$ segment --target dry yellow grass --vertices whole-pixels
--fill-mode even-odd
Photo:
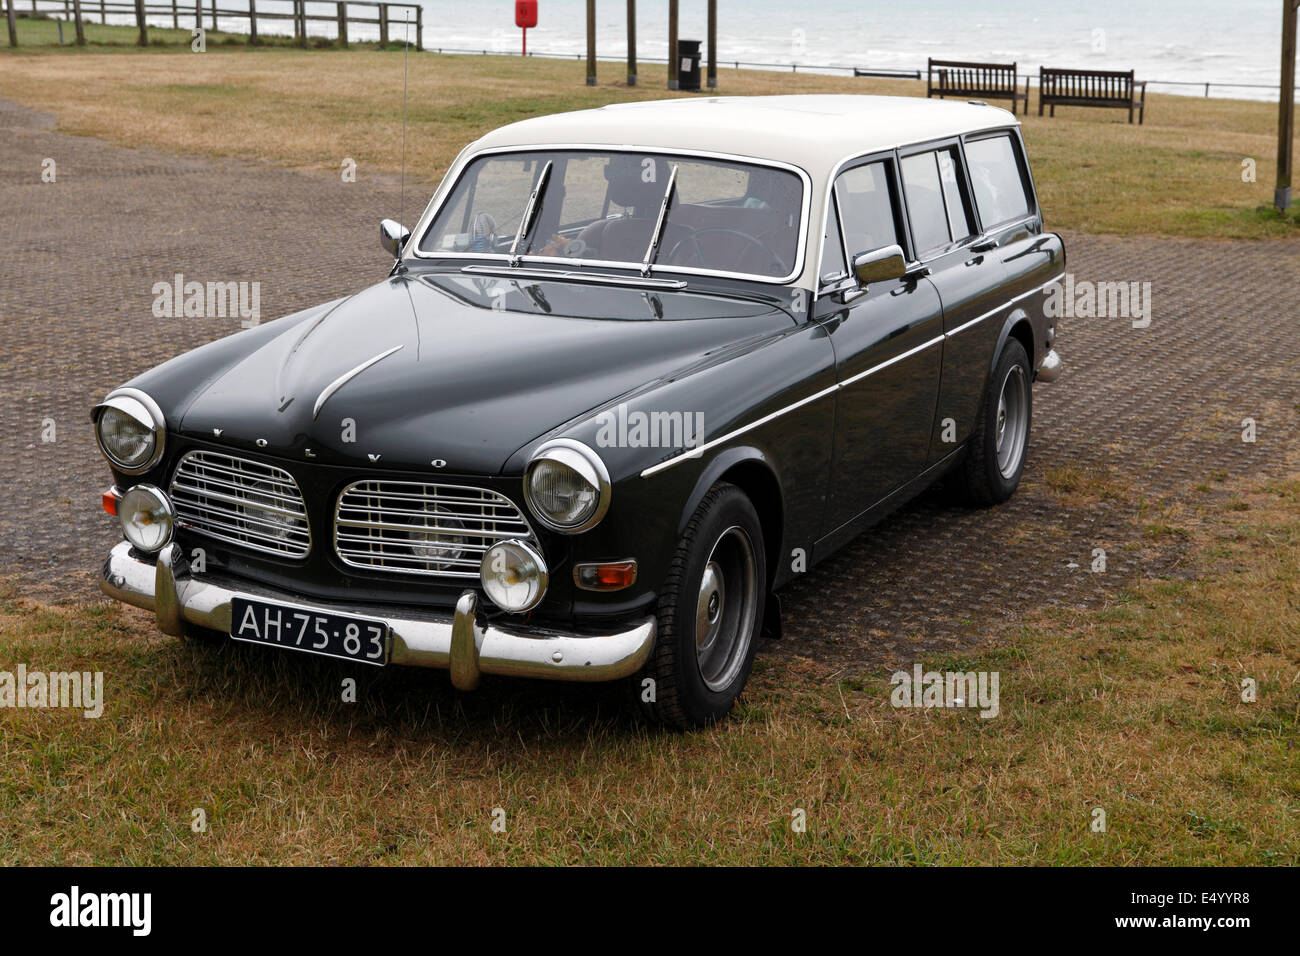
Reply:
[[[154,49],[145,53],[8,53],[0,77],[0,95],[55,114],[62,129],[131,146],[148,146],[180,153],[229,156],[336,173],[345,156],[359,162],[359,174],[396,172],[400,166],[402,53],[376,50],[248,50],[241,47],[210,47],[206,54]],[[1052,228],[1104,232],[1207,236],[1275,237],[1300,235],[1300,220],[1268,213],[1274,172],[1276,107],[1266,103],[1151,95],[1145,126],[1130,126],[1121,110],[1060,109],[1056,118],[1025,117],[1025,129],[1046,216]],[[583,64],[574,61],[415,53],[410,58],[408,172],[416,182],[436,183],[461,147],[485,131],[516,119],[624,100],[665,97],[657,66],[642,70],[642,86],[631,90],[618,81],[620,64],[601,63],[601,86],[586,87]],[[923,96],[923,83],[722,69],[719,93],[865,92]],[[1256,183],[1242,182],[1242,159],[1256,160]]]
[[[610,690],[491,680],[476,695],[454,695],[442,673],[394,670],[360,675],[342,665],[241,646],[201,647],[158,636],[146,615],[117,607],[55,607],[0,601],[0,668],[103,670],[108,706],[98,721],[64,711],[0,710],[0,863],[192,864],[633,863],[1300,864],[1300,648],[1300,479],[1247,487],[1194,530],[1205,562],[1196,581],[1146,581],[1098,611],[1057,610],[1002,633],[964,659],[923,660],[926,669],[1000,672],[1001,715],[985,721],[971,711],[895,710],[886,673],[832,676],[812,662],[763,657],[734,719],[705,733],[652,735],[619,716]],[[360,700],[341,702],[343,677],[359,676]],[[1257,701],[1242,701],[1242,679],[1257,683]],[[195,808],[206,813],[207,832],[190,830]],[[1106,812],[1106,833],[1090,829],[1098,807]],[[806,833],[792,828],[795,810],[806,814]]]

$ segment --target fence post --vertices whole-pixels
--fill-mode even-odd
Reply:
[[[380,43],[381,48],[386,48],[389,42],[388,31],[388,5],[385,3],[379,3],[378,8]]]
[[[195,0],[195,28],[202,28],[202,0]]]
[[[211,0],[211,28],[214,33],[218,27],[217,20],[217,0]]]
[[[101,24],[106,24],[106,0],[100,0],[101,16]]]
[[[669,0],[668,27],[668,68],[667,89],[672,90],[679,90],[678,34],[679,16],[678,0]]]
[[[257,17],[255,0],[249,0],[250,41],[250,45],[258,45],[257,22]]]
[[[173,24],[173,29],[179,30],[179,21],[178,0],[172,0]]]
[[[416,6],[416,25],[417,29],[416,48],[419,52],[423,50],[422,33],[422,6]]]
[[[63,19],[66,21],[72,21],[72,12],[70,8],[70,0],[64,0],[64,14]]]
[[[347,6],[345,0],[337,0],[336,6],[337,10],[337,20],[338,40],[341,48],[347,48],[348,44],[347,29]]]
[[[80,46],[86,46],[81,6],[81,0],[73,0],[73,9],[75,21],[76,44]]]
[[[307,0],[299,0],[298,11],[300,22],[301,47],[305,48],[308,47],[308,32],[306,8],[306,4]]]
[[[137,45],[145,48],[148,44],[144,0],[135,0],[135,8],[139,34]]]
[[[707,15],[708,51],[707,70],[707,88],[712,89],[717,88],[717,0],[708,0]]]
[[[15,0],[6,0],[6,14],[9,44],[12,48],[18,45],[14,4]]]

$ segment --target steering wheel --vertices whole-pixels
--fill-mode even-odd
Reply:
[[[780,256],[773,251],[765,242],[747,233],[733,229],[721,227],[709,227],[693,231],[691,235],[678,241],[670,250],[667,257],[670,262],[680,265],[690,265],[697,262],[704,266],[705,261],[700,239],[711,234],[723,234],[737,237],[748,244],[757,248],[777,267],[780,274],[785,274],[788,270]],[[677,261],[676,256],[687,245],[690,258],[683,262]]]

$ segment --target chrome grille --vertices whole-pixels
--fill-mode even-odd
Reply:
[[[311,540],[305,505],[296,481],[289,473],[275,466],[225,454],[207,451],[192,451],[181,459],[172,478],[171,493],[179,525],[212,538],[261,552],[296,558],[309,554]]]
[[[521,511],[507,497],[488,489],[453,485],[415,482],[368,480],[353,483],[339,497],[335,519],[335,548],[341,560],[351,566],[402,573],[460,578],[477,578],[483,553],[498,541],[509,538],[532,539],[532,531]]]

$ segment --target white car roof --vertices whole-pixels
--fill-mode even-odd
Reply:
[[[802,167],[815,181],[829,174],[838,162],[848,156],[977,131],[1019,125],[1013,113],[988,105],[912,97],[829,94],[691,98],[630,102],[524,120],[492,131],[473,144],[470,150],[535,145],[599,145],[716,152],[783,162]]]

